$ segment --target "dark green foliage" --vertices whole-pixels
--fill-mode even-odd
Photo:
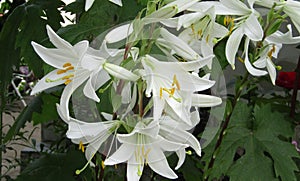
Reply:
[[[231,118],[231,121],[225,134],[222,144],[215,154],[217,156],[213,167],[208,174],[210,179],[215,178],[219,178],[223,175],[229,176],[231,180],[275,180],[279,179],[286,180],[296,180],[294,172],[298,169],[292,158],[299,157],[293,145],[285,140],[290,140],[293,134],[290,123],[285,119],[285,115],[279,112],[272,111],[270,104],[252,107],[242,102],[239,102],[236,107]],[[213,145],[212,143],[204,152],[210,153]],[[204,159],[210,159],[210,154],[205,155]]]
[[[16,181],[41,181],[39,180],[48,181],[64,181],[87,180],[91,180],[91,172],[88,168],[79,176],[75,174],[75,171],[82,168],[86,162],[86,160],[83,153],[73,148],[71,148],[68,152],[64,153],[57,153],[51,154],[45,153],[38,159],[33,162],[27,166],[25,170],[19,175]]]

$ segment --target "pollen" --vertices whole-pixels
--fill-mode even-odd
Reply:
[[[173,76],[173,81],[172,86],[176,85],[176,87],[179,91],[180,89],[180,85],[177,79],[176,75]]]
[[[102,169],[106,168],[105,167],[104,161],[102,159],[101,164]]]
[[[268,56],[271,60],[273,53],[275,53],[276,49],[274,44],[272,47],[272,49],[268,52]]]
[[[66,70],[62,69],[63,70],[59,70],[58,69],[57,74],[62,74],[66,72]]]
[[[63,67],[65,68],[71,66],[72,66],[72,64],[68,62],[64,64]]]
[[[79,151],[80,149],[83,153],[85,150],[85,148],[82,141],[80,141],[79,144]]]
[[[68,79],[64,82],[65,85],[69,85],[67,84],[71,83],[72,80]]]

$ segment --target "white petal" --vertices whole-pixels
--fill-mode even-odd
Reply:
[[[183,144],[186,144],[194,149],[196,153],[200,156],[201,156],[201,149],[199,141],[190,133],[180,129],[182,128],[175,128],[167,125],[163,125],[162,127],[161,125],[161,132],[165,138],[175,142]]]
[[[94,2],[94,0],[86,0],[85,7],[85,11],[89,10],[93,4]]]
[[[134,145],[122,144],[115,153],[113,153],[110,157],[106,158],[106,160],[104,162],[105,165],[113,165],[127,161],[134,153],[135,149],[135,147]]]
[[[209,95],[199,94],[193,94],[192,97],[192,105],[198,107],[211,107],[219,105],[222,103],[222,99],[218,97]]]
[[[247,70],[248,70],[249,73],[255,76],[262,76],[267,74],[267,72],[266,71],[257,69],[253,67],[249,60],[248,55],[248,48],[250,40],[251,39],[246,38],[245,43],[245,63],[244,61]]]
[[[156,149],[152,149],[149,153],[148,158],[149,159],[149,163],[148,163],[151,169],[157,173],[167,178],[172,179],[176,179],[177,177],[177,176],[171,168],[170,168],[168,163],[165,157],[165,156],[162,151]]]
[[[108,0],[111,2],[116,4],[120,6],[122,6],[122,0]]]
[[[141,176],[142,171],[143,172],[144,165],[142,164],[137,165],[137,164],[132,163],[129,161],[127,165],[127,180],[130,181],[139,181],[139,180]],[[130,160],[134,160],[135,159],[133,155],[131,159],[130,157]],[[138,173],[139,172],[141,173]]]
[[[113,64],[107,63],[106,62],[103,66],[106,71],[113,76],[115,76],[117,78],[131,81],[135,81],[139,79],[139,78],[140,77],[135,74],[124,68]]]
[[[254,14],[252,14],[247,18],[246,22],[242,25],[244,32],[251,40],[256,41],[260,41],[263,37],[263,30],[258,20]]]
[[[272,64],[272,60],[268,59],[267,62],[267,69],[269,73],[269,75],[273,84],[274,85],[275,85],[276,77],[276,69],[273,63]]]
[[[86,53],[88,48],[89,48],[89,42],[86,40],[82,40],[84,41],[81,41],[75,44],[74,46],[74,50],[78,56],[77,56],[78,58],[76,59],[80,60],[81,60],[81,59],[85,53]]]
[[[69,117],[69,101],[72,94],[75,90],[76,89],[81,85],[82,85],[85,80],[89,77],[89,72],[83,72],[81,76],[79,77],[75,77],[72,81],[72,82],[67,85],[64,90],[61,96],[60,103],[60,108],[62,111],[62,112],[66,113],[67,117]]]
[[[87,160],[90,160],[100,148],[103,143],[109,138],[110,134],[109,132],[103,131],[103,132],[98,135],[97,134],[97,139],[93,141],[93,142],[88,145],[85,151],[85,156]],[[95,165],[91,162],[90,162],[93,167]]]
[[[182,40],[165,29],[163,28],[161,28],[160,32],[163,38],[164,39],[157,39],[157,43],[161,44],[161,45],[169,48],[173,50],[179,55],[190,60],[196,60],[200,58],[199,54],[198,54],[187,44]]]
[[[242,2],[238,0],[220,0],[220,3],[227,7],[228,9],[229,7],[232,12],[239,12],[240,15],[245,15],[251,13],[251,9],[250,9]]]
[[[114,43],[122,40],[129,36],[133,31],[133,25],[130,23],[126,24],[120,26],[116,28],[115,28],[108,33],[107,34],[105,37],[106,42],[109,43]]]
[[[225,52],[228,62],[233,68],[234,69],[235,65],[234,67],[235,61],[235,57],[238,51],[238,47],[239,47],[241,41],[244,34],[243,30],[242,28],[238,28],[234,31],[233,31],[231,35],[230,35],[226,44],[226,48]]]
[[[165,101],[164,101],[159,97],[154,96],[153,99],[153,105],[154,103],[153,108],[154,106],[153,115],[154,121],[158,120],[160,118],[163,111],[164,105],[165,105]]]
[[[83,90],[85,96],[97,102],[100,102],[100,100],[95,91],[96,91],[94,85],[92,85],[92,82],[90,77],[86,83]]]
[[[44,62],[56,68],[61,69],[66,62],[74,63],[79,61],[77,56],[74,52],[62,49],[52,49],[46,48],[34,42],[31,43],[36,53],[42,58]]]
[[[177,170],[181,167],[185,160],[186,154],[186,153],[185,149],[181,149],[177,151],[176,152],[176,153],[179,159],[176,168],[175,166],[175,170]]]
[[[46,25],[47,33],[49,37],[50,41],[53,45],[59,49],[69,50],[73,49],[73,46],[68,42],[58,36],[52,29],[49,25]]]
[[[62,84],[66,81],[64,80],[53,81],[51,82],[47,81],[47,79],[54,80],[59,79],[64,76],[62,74],[58,75],[57,72],[58,71],[57,69],[52,71],[46,75],[40,80],[38,82],[34,87],[31,92],[31,95],[33,95],[37,93],[41,92],[49,88],[54,87],[58,85]]]

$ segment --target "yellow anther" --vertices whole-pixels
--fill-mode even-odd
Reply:
[[[72,66],[72,64],[68,62],[63,65],[64,69],[66,67]]]
[[[172,86],[176,85],[176,87],[179,91],[180,89],[180,85],[177,79],[176,75],[173,76],[173,81]]]
[[[238,60],[242,63],[244,63],[244,60],[240,57],[238,57]]]
[[[163,90],[162,86],[160,89],[160,98],[162,98]]]
[[[267,54],[270,59],[271,59],[273,54],[276,50],[275,45],[273,45],[272,48],[268,53],[269,54]]]
[[[117,164],[114,165],[115,169],[119,168],[118,167]]]
[[[65,85],[69,85],[67,84],[71,83],[72,80],[68,79],[64,82]]]
[[[71,78],[74,77],[74,74],[72,74],[62,77],[62,80],[66,80]]]
[[[66,71],[70,70],[74,70],[74,67],[72,66],[70,66],[65,69]]]
[[[199,29],[197,33],[200,39],[202,36],[202,34],[203,32],[201,28],[200,31]]]
[[[81,140],[79,143],[79,151],[80,149],[83,153],[85,150],[85,148]]]
[[[195,33],[195,29],[194,24],[191,24],[191,28],[194,35]]]
[[[58,69],[57,74],[62,74],[66,72],[68,70],[59,70]]]
[[[169,93],[169,97],[173,97],[173,96],[175,92],[175,88],[174,87],[168,90],[171,91]]]
[[[206,43],[208,43],[209,39],[210,36],[208,34],[206,38]]]
[[[101,166],[103,170],[105,167],[104,161],[101,161]]]

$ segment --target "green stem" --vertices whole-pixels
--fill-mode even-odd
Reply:
[[[216,144],[212,155],[209,163],[208,168],[209,169],[213,168],[214,163],[216,155],[215,155],[223,140],[225,134],[225,130],[226,130],[228,126],[234,109],[237,103],[240,98],[245,87],[246,87],[249,74],[247,71],[242,80],[241,85],[237,91],[236,90],[236,94],[232,103],[232,109],[230,113],[227,116],[225,120],[220,133]],[[208,180],[208,177],[204,179],[207,180]]]

